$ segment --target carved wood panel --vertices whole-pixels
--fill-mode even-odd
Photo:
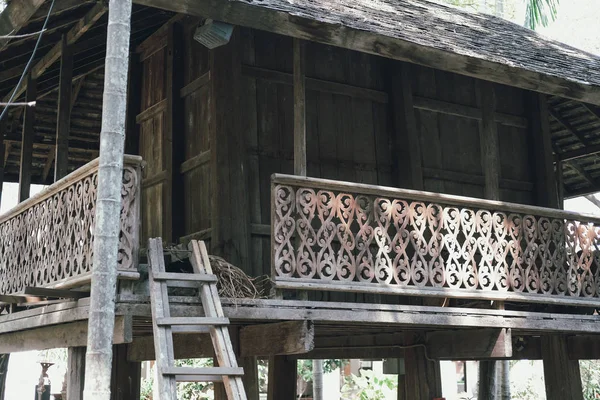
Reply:
[[[81,168],[84,173],[76,172],[64,179],[69,179],[68,185],[59,181],[31,200],[27,206],[8,218],[4,218],[0,225],[0,294],[20,293],[28,286],[47,286],[60,281],[65,281],[91,272],[93,250],[97,181],[97,160]],[[125,165],[123,175],[120,242],[118,262],[118,270],[137,272],[137,253],[139,249],[139,163]]]
[[[480,208],[474,198],[468,206],[449,203],[377,195],[375,186],[362,192],[320,183],[313,185],[308,178],[300,185],[273,183],[273,273],[275,278],[298,278],[304,280],[391,285],[398,287],[425,287],[459,289],[475,291],[496,291],[594,298],[600,297],[600,252],[596,251],[600,235],[600,225],[572,219],[519,212],[525,207],[515,207],[515,211],[491,209],[485,201]]]

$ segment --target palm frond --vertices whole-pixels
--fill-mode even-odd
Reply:
[[[528,0],[526,12],[526,26],[534,31],[539,26],[547,26],[549,22],[549,17],[553,22],[556,18],[557,12],[558,10],[559,0]]]

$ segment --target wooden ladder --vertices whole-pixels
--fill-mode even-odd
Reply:
[[[229,400],[247,400],[242,381],[243,369],[238,367],[236,358],[231,342],[228,329],[229,321],[224,315],[217,289],[217,277],[213,274],[204,242],[193,241],[189,243],[190,259],[194,270],[194,274],[176,273],[167,273],[165,269],[162,242],[161,238],[149,239],[148,251],[150,292],[157,373],[156,400],[176,400],[176,382],[223,382]],[[210,334],[219,367],[201,368],[176,367],[174,363],[173,333],[189,333]],[[171,317],[168,291],[168,287],[197,287],[205,317]]]

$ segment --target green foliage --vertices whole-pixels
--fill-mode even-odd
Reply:
[[[177,383],[177,398],[181,400],[211,400],[214,398],[213,383],[195,382]],[[181,367],[190,367],[194,368],[211,367],[213,366],[213,359],[185,359],[183,360],[176,360],[174,365]],[[140,400],[153,400],[154,368],[153,368],[150,378],[141,380]]]
[[[313,375],[313,365],[312,360],[298,360],[297,365],[297,371],[298,375],[306,382],[312,381]],[[339,368],[341,368],[349,362],[349,360],[330,359],[326,360],[323,360],[323,373],[329,373]]]
[[[596,360],[580,360],[580,369],[583,387],[584,400],[594,400],[600,398],[600,361]]]
[[[549,18],[553,21],[556,19],[559,0],[527,0],[526,19],[526,26],[531,29],[535,30],[539,26],[547,26],[549,22]]]
[[[379,375],[375,374],[372,370],[360,370],[359,376],[351,375],[345,378],[345,383],[342,389],[342,400],[384,400],[392,397],[397,389],[397,376]]]

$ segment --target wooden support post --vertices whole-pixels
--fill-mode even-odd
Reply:
[[[480,124],[480,141],[482,168],[485,179],[485,198],[496,200],[500,200],[499,180],[500,182],[500,161],[498,140],[497,125],[494,117],[496,105],[494,86],[491,82],[479,81],[479,94],[481,110],[482,114]]]
[[[293,38],[293,68],[294,112],[294,175],[306,176],[307,172],[306,135],[306,92],[305,69],[304,43],[301,39]]]
[[[185,235],[185,203],[183,175],[180,170],[181,165],[185,159],[184,122],[184,104],[179,92],[183,86],[183,52],[182,47],[184,42],[181,27],[178,23],[174,23],[169,26],[167,37],[167,47],[166,94],[167,106],[165,115],[168,135],[166,142],[171,144],[170,159],[166,161],[171,164],[169,168],[171,172],[170,185],[163,185],[164,190],[171,190],[163,194],[171,217],[171,224],[169,228],[171,241],[177,242],[179,237]]]
[[[561,400],[565,399],[576,400],[583,400],[583,392],[578,360],[569,360],[568,353],[567,338],[564,336],[554,335],[543,336],[541,346],[544,369],[544,378],[546,389],[546,400]]]
[[[136,117],[141,111],[142,66],[140,59],[139,54],[135,52],[130,52],[130,61],[128,85],[127,116],[126,122],[125,153],[130,154],[139,155],[140,126],[136,123]]]
[[[412,400],[430,400],[434,398],[442,396],[441,378],[439,361],[432,360],[428,359],[424,346],[422,347],[414,347],[405,349],[405,398]],[[405,333],[406,344],[415,343],[415,333]]]
[[[537,198],[536,205],[539,206],[558,208],[558,197],[556,181],[553,166],[553,161],[551,135],[548,118],[549,114],[546,96],[538,93],[532,93],[530,105],[531,123],[531,133],[534,145],[532,151],[534,156],[537,187]]]
[[[211,107],[210,111],[212,120],[210,141],[211,161],[210,167],[212,184],[211,203],[212,212],[211,219],[211,248],[212,252],[223,256],[230,262],[250,272],[251,264],[249,255],[250,229],[247,169],[247,156],[241,118],[234,117],[241,108],[240,88],[241,84],[241,67],[240,32],[235,30],[229,44],[213,50],[210,55],[211,97]]]
[[[489,360],[484,361],[479,361],[479,366],[478,398],[489,400],[493,400],[496,399],[497,389],[497,361]]]
[[[60,68],[57,120],[56,136],[54,181],[57,181],[68,174],[68,156],[70,131],[71,109],[72,80],[73,74],[73,54],[71,46],[68,45],[66,35],[62,35],[62,46]]]
[[[111,400],[140,400],[141,369],[141,362],[128,362],[127,355],[127,344],[113,345],[113,357],[111,383]]]
[[[557,205],[559,209],[564,209],[564,162],[561,160],[557,160],[556,165],[556,178],[558,203]]]
[[[6,134],[7,128],[7,124],[5,119],[0,122],[0,205],[2,198],[2,192],[4,180],[5,162],[6,155],[5,154],[5,149],[4,138]]]
[[[259,385],[258,366],[256,357],[241,357],[239,362],[239,366],[243,368],[244,372],[243,381],[247,399],[250,400],[259,400]]]
[[[67,399],[72,400],[82,400],[83,398],[85,364],[86,347],[69,347],[68,352],[67,379]]]
[[[275,356],[269,358],[268,373],[268,400],[292,400],[296,399],[297,387],[297,377],[296,379],[297,370],[296,361],[288,359],[286,356]]]
[[[10,354],[0,354],[0,400],[4,400],[5,395],[6,381],[7,374],[9,361],[10,357]]]
[[[393,173],[398,187],[420,190],[424,189],[422,157],[419,134],[417,129],[410,74],[410,64],[392,61],[392,87],[391,98],[392,114],[394,118],[394,133],[392,137],[392,160],[394,160]]]
[[[31,178],[32,170],[35,114],[35,107],[26,107],[24,113],[24,120],[23,124],[19,180],[19,202],[26,200],[30,195]],[[35,101],[37,96],[37,88],[36,81],[32,77],[30,73],[27,78],[26,102]]]

